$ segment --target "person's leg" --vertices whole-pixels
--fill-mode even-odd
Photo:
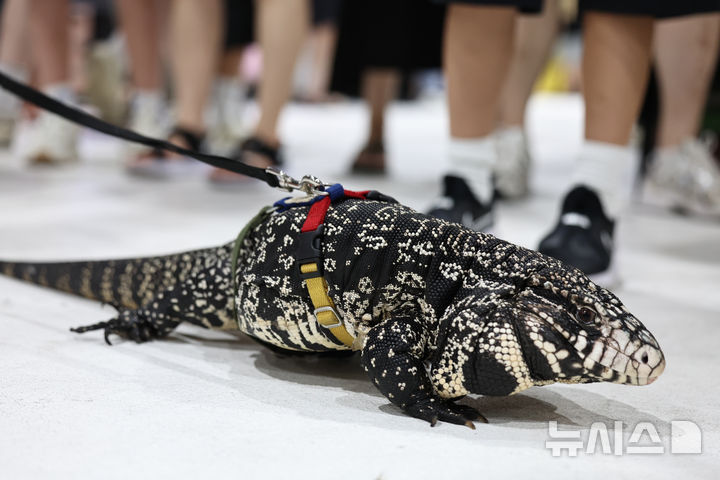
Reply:
[[[586,113],[585,140],[623,146],[628,144],[633,126],[637,118],[648,80],[654,19],[649,16],[615,14],[596,12],[587,12],[584,21],[584,48],[582,70]]]
[[[240,64],[243,58],[244,46],[237,46],[227,49],[221,54],[218,70],[218,75],[221,77],[233,78],[238,77]]]
[[[0,30],[0,72],[20,81],[26,81],[28,75],[27,52],[28,35],[26,31],[28,22],[29,4],[26,0],[6,0],[3,7]],[[0,146],[9,143],[13,136],[15,123],[20,113],[20,103],[17,97],[0,88]]]
[[[257,25],[258,39],[263,52],[263,70],[259,88],[259,98],[261,114],[253,135],[274,148],[280,145],[277,128],[279,116],[291,93],[293,73],[297,57],[302,46],[309,26],[309,9],[308,0],[258,0]]]
[[[27,46],[28,40],[26,31],[27,27],[29,8],[29,2],[26,0],[6,0],[3,7],[0,32],[0,65],[14,68],[20,70],[26,70]]]
[[[205,131],[204,112],[216,71],[222,35],[222,13],[223,5],[220,0],[205,0],[201,2],[194,0],[172,0],[170,21],[170,39],[171,67],[176,96],[176,125],[202,135]]]
[[[654,43],[655,62],[660,90],[660,108],[659,129],[656,148],[649,167],[644,191],[646,200],[657,205],[675,208],[690,213],[720,213],[720,171],[706,143],[697,138],[701,117],[706,103],[709,87],[717,60],[720,35],[720,14],[714,13],[657,21]]]
[[[444,67],[447,83],[450,120],[450,133],[453,138],[464,139],[473,139],[487,136],[495,129],[500,105],[500,96],[512,58],[513,36],[516,13],[514,9],[501,7],[483,7],[455,4],[448,8],[444,47]]]
[[[205,109],[214,76],[216,71],[222,33],[222,13],[223,5],[220,0],[207,0],[200,2],[193,0],[173,0],[170,6],[169,31],[171,70],[175,96],[175,129],[170,133],[169,140],[177,145],[196,150],[200,148],[205,136]],[[182,157],[165,151],[139,155],[128,165],[130,173],[141,176],[166,177],[186,174],[195,169],[195,162],[181,162]]]
[[[84,96],[87,95],[90,87],[89,72],[89,56],[95,23],[96,10],[95,6],[89,3],[81,2],[76,3],[72,2],[70,7],[68,58],[69,82],[70,86],[73,91]]]
[[[311,61],[311,69],[307,97],[308,101],[325,101],[328,97],[328,87],[330,79],[332,65],[337,39],[337,26],[332,22],[326,22],[314,27],[310,35],[308,43],[312,54]]]
[[[574,172],[573,187],[564,199],[560,221],[553,231],[541,241],[539,250],[571,264],[592,275],[601,283],[614,283],[611,267],[613,233],[616,220],[628,204],[636,171],[635,153],[629,143],[632,127],[637,118],[648,79],[654,18],[648,16],[586,12],[584,22],[584,48],[582,69],[586,109],[585,140]]]
[[[169,9],[168,3],[157,0],[115,0],[120,24],[123,31],[129,57],[133,95],[129,110],[128,127],[142,134],[154,137],[165,137],[168,128],[167,107],[163,91],[163,64],[161,52],[161,38],[166,31],[164,19]],[[136,154],[148,149],[128,143],[128,155]]]
[[[160,57],[161,12],[158,8],[158,3],[154,0],[116,0],[116,4],[119,22],[123,31],[130,61],[132,86],[136,91],[149,92],[159,92],[162,87],[162,64]]]
[[[385,116],[385,110],[388,104],[394,99],[397,94],[400,78],[399,71],[392,69],[383,69],[371,68],[364,72],[362,78],[362,90],[363,98],[370,109],[368,137],[363,147],[354,160],[352,170],[359,173],[384,173],[385,165],[384,134]]]
[[[263,66],[259,86],[259,95],[260,117],[251,136],[236,149],[235,156],[242,162],[261,168],[282,163],[279,138],[277,129],[280,113],[291,96],[294,67],[309,27],[309,0],[256,0],[256,30],[263,57]],[[243,180],[242,176],[215,168],[210,176],[211,181],[218,183],[232,183]]]
[[[698,134],[700,119],[704,109],[709,87],[718,57],[718,43],[720,39],[720,14],[707,14],[657,21],[654,43],[655,62],[657,71],[661,97],[658,142],[659,148],[676,146],[688,139],[695,138]]]
[[[515,30],[515,41],[510,68],[502,92],[500,107],[499,123],[503,127],[523,127],[527,102],[531,94],[537,78],[545,67],[559,30],[559,13],[558,0],[545,0],[542,13],[538,15],[518,15]]]
[[[500,102],[500,96],[512,56],[513,36],[516,13],[513,8],[476,6],[452,4],[447,13],[444,46],[444,68],[446,77],[451,139],[449,148],[450,168],[445,180],[445,190],[442,204],[431,210],[431,214],[478,229],[488,228],[489,208],[493,195],[492,172],[496,159],[495,147],[491,134],[496,128]]]
[[[499,121],[500,129],[495,133],[498,159],[495,169],[495,187],[503,198],[518,198],[527,194],[530,160],[524,126],[526,106],[537,78],[542,71],[552,50],[559,28],[559,12],[558,0],[545,0],[541,15],[519,15],[516,21],[515,40],[512,61],[501,97]]]
[[[29,0],[29,6],[31,13],[29,21],[29,29],[32,39],[31,44],[34,72],[37,84],[43,89],[59,86],[67,86],[69,79],[68,57],[69,39],[68,31],[69,9],[69,0]]]
[[[75,94],[70,85],[69,50],[69,0],[29,0],[29,27],[33,74],[38,87],[49,95],[67,103],[75,103]],[[28,151],[21,154],[34,163],[61,163],[77,160],[76,140],[78,128],[57,116],[43,111],[38,115],[31,130]]]
[[[362,83],[363,97],[370,108],[370,125],[368,139],[367,143],[382,142],[384,138],[384,117],[385,108],[388,104],[397,94],[400,78],[399,71],[391,69],[370,69],[364,73]]]
[[[584,21],[584,48],[582,69],[585,105],[585,143],[575,174],[575,184],[587,184],[597,190],[607,214],[611,219],[619,216],[628,203],[636,168],[633,151],[629,144],[632,128],[637,119],[648,80],[654,19],[649,16],[612,14],[596,12],[587,12]]]

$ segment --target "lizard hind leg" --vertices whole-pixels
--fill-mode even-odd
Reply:
[[[73,328],[69,329],[76,333],[83,333],[96,330],[103,330],[105,340],[108,345],[112,345],[109,338],[111,334],[115,334],[123,338],[129,339],[138,343],[142,343],[167,336],[172,330],[178,326],[180,322],[171,318],[164,314],[145,309],[130,310],[126,309],[121,309],[116,317],[109,320],[90,325]]]

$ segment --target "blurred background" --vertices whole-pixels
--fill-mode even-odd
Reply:
[[[1,2],[2,26],[0,33],[0,71],[50,92],[107,120],[155,137],[171,137],[178,126],[196,134],[203,149],[228,155],[242,150],[243,142],[254,137],[273,150],[281,146],[276,124],[285,101],[301,104],[365,103],[371,117],[365,127],[366,140],[353,157],[338,160],[372,171],[384,158],[383,132],[384,108],[391,102],[411,102],[443,97],[444,88],[441,55],[446,6],[420,0],[360,1],[354,0],[274,1],[214,0],[207,2],[175,0],[53,0],[37,1],[5,0]],[[521,106],[506,105],[498,126],[517,126],[529,92],[562,94],[582,91],[582,18],[576,0],[547,0],[541,14],[518,15],[514,56],[525,65],[516,83],[513,101]],[[684,70],[683,52],[705,51],[705,66],[698,61],[686,75],[708,77],[710,87],[671,85],[683,99],[693,87],[702,90],[702,115],[696,131],[717,159],[717,133],[720,128],[720,78],[716,68],[718,17],[711,9],[707,14],[680,17],[687,25],[673,26],[679,18],[657,20],[652,68],[635,133],[645,158],[655,149],[662,117],[661,70]],[[92,137],[54,118],[50,119],[4,92],[0,92],[0,141],[19,163],[61,163],[74,160],[111,161],[127,166],[139,153],[132,145],[91,145]],[[265,105],[257,87],[264,76],[270,75],[285,77],[268,81]],[[673,44],[677,51],[660,58],[663,44]],[[267,56],[275,58],[266,66]]]
[[[557,257],[594,275],[610,269],[614,225],[633,203],[711,227],[720,219],[720,170],[718,162],[720,119],[720,76],[717,65],[720,22],[719,0],[632,3],[561,0],[204,0],[7,0],[0,2],[0,71],[107,121],[191,149],[223,155],[256,167],[279,166],[297,176],[309,173],[352,186],[381,188],[418,210],[500,236]],[[20,195],[43,196],[52,184],[61,199],[76,181],[85,186],[111,181],[137,192],[122,200],[129,205],[143,191],[170,209],[193,188],[199,188],[193,200],[207,208],[206,217],[221,210],[229,197],[249,208],[274,196],[243,176],[206,166],[183,156],[124,142],[79,127],[0,91],[0,162],[7,202],[16,202]],[[594,249],[588,253],[572,251],[575,234]],[[135,207],[138,216],[151,215],[146,201]],[[597,197],[601,210],[586,207],[592,202],[582,196]],[[682,229],[666,228],[670,243]],[[575,192],[586,185],[592,193]]]

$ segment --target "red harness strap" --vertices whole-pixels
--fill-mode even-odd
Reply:
[[[301,229],[301,232],[307,232],[316,230],[319,226],[323,224],[325,219],[326,214],[332,202],[330,196],[325,196],[324,198],[314,203],[311,207],[307,217]],[[369,191],[365,191],[355,192],[357,191],[344,190],[344,198],[350,198],[365,199]]]

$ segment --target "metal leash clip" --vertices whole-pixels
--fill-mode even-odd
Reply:
[[[277,188],[290,192],[297,190],[301,191],[308,195],[328,194],[324,190],[324,188],[331,185],[321,181],[320,179],[312,175],[305,175],[299,181],[289,175],[282,170],[272,166],[265,168],[266,172],[278,178],[278,184]]]

